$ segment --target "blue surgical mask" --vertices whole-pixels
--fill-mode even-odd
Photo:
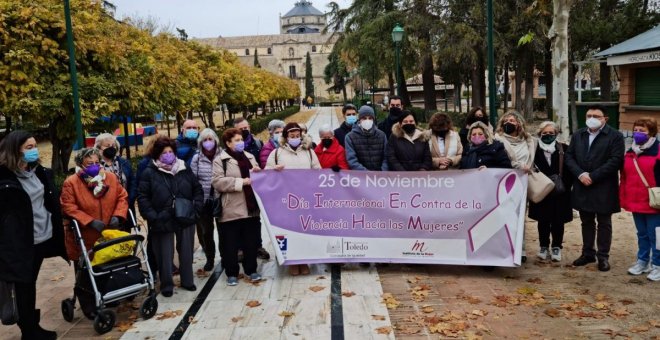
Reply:
[[[39,153],[37,148],[31,148],[33,149],[25,150],[23,153],[23,159],[26,163],[30,163],[35,162],[39,159]]]
[[[197,130],[195,129],[188,129],[186,130],[185,131],[185,137],[188,139],[195,140],[197,139],[199,134]]]
[[[297,148],[301,143],[301,138],[289,138],[287,142],[293,148]]]
[[[357,122],[358,118],[356,115],[351,115],[353,116],[347,116],[346,119],[346,123],[351,126]]]

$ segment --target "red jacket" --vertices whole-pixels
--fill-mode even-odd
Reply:
[[[621,171],[619,192],[621,207],[626,210],[635,213],[658,214],[660,210],[653,209],[649,205],[649,200],[648,191],[646,187],[643,183],[635,167],[633,160],[636,156],[639,167],[650,187],[655,187],[660,181],[660,167],[658,155],[658,140],[650,148],[637,157],[633,151],[629,151],[625,154],[624,161],[623,171]]]
[[[333,137],[333,142],[329,148],[325,150],[321,142],[314,150],[318,158],[322,168],[331,168],[334,166],[339,166],[340,169],[348,170],[349,168],[347,161],[346,162],[345,150],[339,143],[337,139]]]

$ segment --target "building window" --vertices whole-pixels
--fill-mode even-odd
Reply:
[[[317,48],[316,45],[312,45],[312,52],[317,52]]]
[[[660,90],[660,67],[647,67],[643,68],[637,68],[635,71],[635,105],[652,106],[660,106],[660,98],[658,94]]]
[[[272,53],[272,48],[267,48],[267,54],[271,55]]]
[[[294,79],[298,78],[297,77],[296,72],[296,67],[294,65],[290,65],[292,66],[289,66],[289,78]]]
[[[250,55],[250,50],[249,49],[245,49],[245,55],[248,56]]]
[[[321,23],[321,17],[317,17],[317,23]]]
[[[305,19],[304,16],[302,19],[302,23],[305,23]]]
[[[292,57],[290,58],[294,57],[294,50],[293,48],[289,48],[288,53],[289,57]]]
[[[290,19],[287,19],[287,24],[290,24]]]

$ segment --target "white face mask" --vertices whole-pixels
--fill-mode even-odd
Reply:
[[[365,119],[360,122],[360,126],[365,130],[369,130],[373,127],[374,121],[372,120]]]
[[[591,129],[595,129],[600,128],[602,124],[600,120],[592,117],[593,118],[588,118],[586,121],[586,125]]]

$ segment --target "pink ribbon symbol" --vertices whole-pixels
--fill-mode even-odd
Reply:
[[[512,255],[515,251],[512,236],[517,234],[519,223],[511,221],[520,217],[515,213],[516,208],[520,206],[522,200],[526,198],[526,193],[518,176],[515,172],[510,172],[503,177],[498,184],[497,199],[498,204],[475,224],[468,232],[471,250],[474,252],[480,248],[499,231],[504,228],[506,231]]]

